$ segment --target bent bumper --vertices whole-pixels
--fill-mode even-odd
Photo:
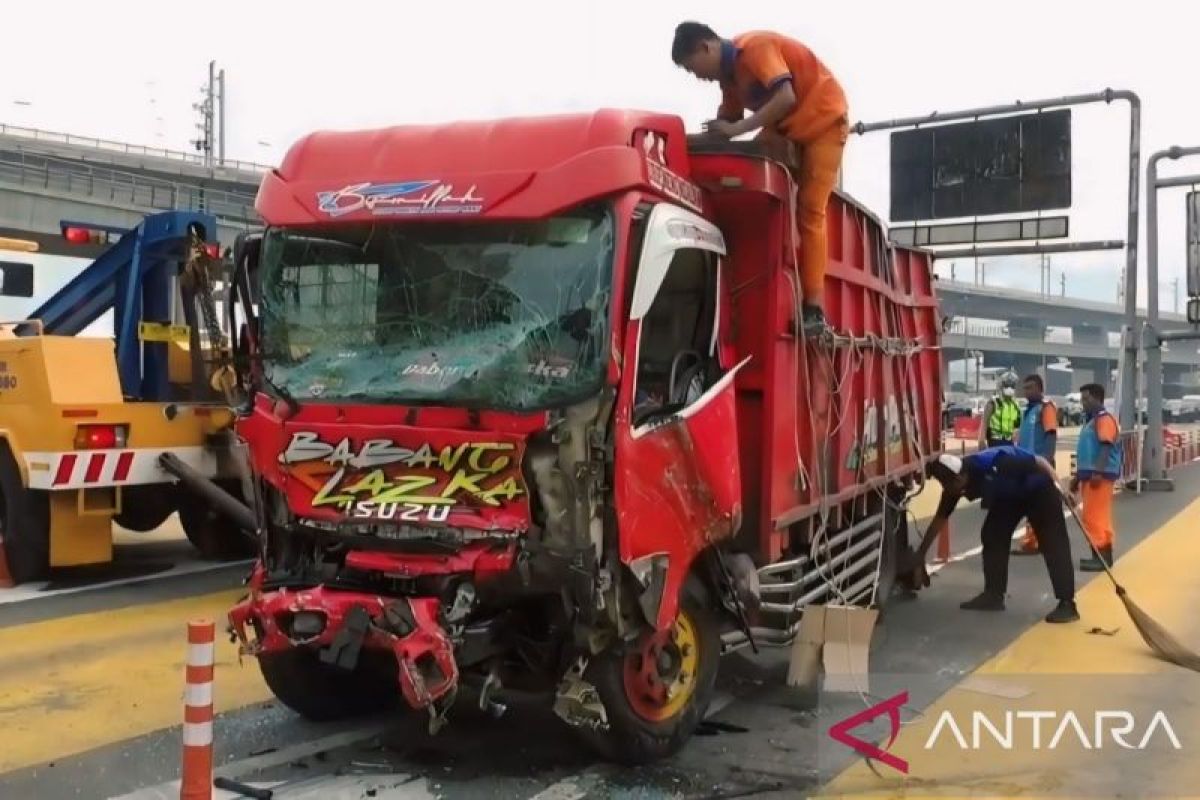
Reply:
[[[317,651],[322,661],[350,670],[356,666],[361,648],[390,651],[397,660],[399,686],[408,704],[417,709],[427,708],[456,689],[459,676],[451,639],[439,623],[440,601],[431,597],[392,598],[319,586],[298,591],[281,589],[263,594],[256,589],[229,612],[229,622],[240,646],[240,653],[253,656],[304,647]]]

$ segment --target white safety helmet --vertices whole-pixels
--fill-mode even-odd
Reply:
[[[938,456],[938,462],[954,474],[958,475],[962,473],[963,465],[963,460],[958,456],[949,453]]]
[[[1015,397],[1018,380],[1016,373],[1010,370],[1004,373],[1000,379],[1000,384],[1003,396],[1010,398]]]

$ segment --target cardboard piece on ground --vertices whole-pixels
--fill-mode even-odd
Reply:
[[[824,642],[825,614],[825,606],[813,605],[804,609],[799,632],[792,646],[787,677],[787,686],[792,687],[810,689],[815,691],[820,672],[822,646]]]
[[[826,605],[824,617],[824,637],[823,660],[825,675],[823,689],[828,692],[869,692],[869,649],[879,610],[837,605]]]

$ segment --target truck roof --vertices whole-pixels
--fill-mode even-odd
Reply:
[[[297,225],[403,216],[421,218],[473,215],[512,218],[540,218],[585,201],[638,185],[657,190],[686,178],[690,172],[684,123],[678,116],[642,111],[606,109],[591,113],[387,128],[352,132],[316,131],[293,145],[278,168],[265,175],[255,206],[269,225]],[[693,204],[698,203],[699,190],[689,185],[681,188]]]

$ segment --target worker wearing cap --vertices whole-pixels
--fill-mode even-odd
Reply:
[[[1000,391],[988,401],[984,408],[979,438],[979,449],[1013,444],[1016,430],[1020,421],[1020,408],[1015,399],[1017,375],[1010,371],[1001,376]]]
[[[1119,427],[1117,421],[1104,407],[1105,389],[1100,384],[1087,384],[1079,389],[1086,419],[1079,435],[1076,456],[1076,473],[1071,482],[1071,493],[1080,493],[1082,504],[1082,519],[1087,537],[1102,559],[1103,563],[1094,556],[1080,560],[1080,570],[1090,572],[1103,570],[1105,565],[1111,565],[1113,545],[1115,536],[1112,518],[1112,504],[1116,482],[1120,476],[1122,457],[1119,441]]]
[[[1056,461],[1058,411],[1055,404],[1044,396],[1044,383],[1042,377],[1034,373],[1024,378],[1023,389],[1027,404],[1022,414],[1016,441],[1017,446],[1045,459],[1053,465]],[[1027,523],[1022,540],[1012,552],[1019,555],[1036,554],[1038,550],[1036,533],[1032,525]]]
[[[1015,527],[1026,517],[1038,532],[1041,550],[1058,604],[1045,618],[1047,622],[1062,623],[1080,619],[1074,600],[1074,580],[1069,541],[1061,504],[1062,500],[1054,467],[1043,458],[1011,445],[987,449],[962,458],[947,454],[941,456],[930,466],[930,473],[942,486],[942,497],[925,536],[927,542],[940,533],[960,499],[991,499],[981,532],[984,590],[977,596],[959,605],[961,609],[982,611],[1001,611],[1005,608],[1011,535]]]
[[[802,42],[770,31],[753,31],[725,40],[701,22],[684,22],[676,27],[672,49],[672,60],[701,80],[719,82],[723,97],[715,119],[705,123],[708,134],[728,139],[757,130],[759,139],[799,149],[798,183],[799,225],[803,260],[800,278],[802,293],[802,326],[808,331],[824,329],[823,292],[827,258],[826,207],[836,182],[849,130],[847,101],[843,89],[826,66]]]

